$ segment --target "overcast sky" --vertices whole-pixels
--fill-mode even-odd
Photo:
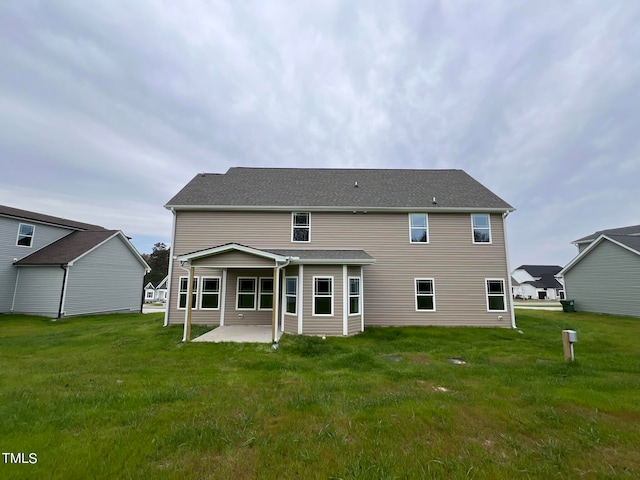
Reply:
[[[604,228],[640,224],[640,2],[634,1],[380,1],[223,1],[4,0],[0,6],[0,203],[123,230],[141,252],[149,252],[156,241],[170,242],[172,216],[162,206],[198,172],[224,172],[232,166],[388,168],[462,168],[518,210],[508,217],[511,264],[565,264],[577,253],[570,241]]]

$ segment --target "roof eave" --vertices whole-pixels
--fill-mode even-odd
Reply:
[[[514,207],[440,207],[432,205],[426,206],[379,207],[363,206],[308,206],[303,205],[287,206],[251,205],[186,205],[166,204],[164,208],[177,211],[282,211],[290,212],[295,211],[324,212],[328,211],[345,212],[399,212],[418,211],[428,213],[474,213],[478,212],[483,213],[510,213],[516,210]]]

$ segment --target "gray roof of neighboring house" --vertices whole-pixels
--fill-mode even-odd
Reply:
[[[556,265],[521,265],[515,270],[524,270],[528,273],[533,277],[541,277],[544,275],[556,275],[563,267]]]
[[[573,243],[590,242],[596,239],[603,234],[608,236],[617,235],[640,235],[640,225],[636,225],[632,226],[622,227],[597,231],[590,235],[588,235],[572,242]]]
[[[35,265],[64,265],[76,259],[110,237],[118,233],[118,230],[87,230],[85,231],[76,231],[15,262],[14,265],[18,266]]]
[[[307,260],[311,259],[320,260],[370,260],[374,259],[365,250],[317,250],[295,249],[263,249],[264,251],[287,257],[298,257],[302,260]]]
[[[57,225],[79,230],[105,230],[105,228],[101,226],[80,222],[58,217],[47,215],[2,205],[0,205],[0,215],[12,217],[20,219]]]
[[[417,208],[492,209],[504,211],[514,210],[511,206],[462,170],[347,169],[257,168],[234,167],[223,174],[202,173],[197,175],[167,203],[166,207],[327,207],[389,208]],[[432,203],[435,196],[436,204]]]
[[[528,281],[522,283],[531,285],[536,288],[541,288],[545,289],[550,288],[558,289],[563,287],[553,275],[542,275],[541,280]]]

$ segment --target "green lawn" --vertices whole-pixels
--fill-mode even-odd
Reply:
[[[502,478],[640,478],[640,319],[543,311],[518,311],[517,320],[521,332],[508,329],[441,328],[377,328],[353,338],[284,337],[277,351],[268,345],[214,344],[181,344],[181,327],[162,328],[162,314],[95,316],[55,321],[34,317],[0,315],[0,451],[6,453],[36,453],[36,464],[9,464],[0,456],[0,478],[90,478],[259,479]],[[577,330],[576,363],[563,363],[561,329]],[[465,364],[450,363],[451,358],[463,359]],[[196,326],[194,336],[205,330]]]

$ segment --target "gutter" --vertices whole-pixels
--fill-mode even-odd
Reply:
[[[190,306],[192,302],[192,296],[194,295],[189,296],[189,293],[192,292],[193,279],[191,276],[191,270],[184,267],[181,262],[180,268],[186,271],[188,274],[189,287],[187,293],[187,297],[185,305],[185,313],[184,326],[183,337],[182,342],[186,342],[187,338],[188,318]],[[179,307],[179,296],[177,304]],[[168,310],[169,305],[166,309]]]
[[[502,216],[503,222],[503,228],[505,243],[505,251],[507,271],[507,276],[509,292],[509,297],[511,317],[511,326],[514,330],[517,328],[515,318],[515,312],[513,303],[513,299],[511,273],[509,257],[508,241],[506,221],[506,218],[509,214],[509,212],[504,212]]]

